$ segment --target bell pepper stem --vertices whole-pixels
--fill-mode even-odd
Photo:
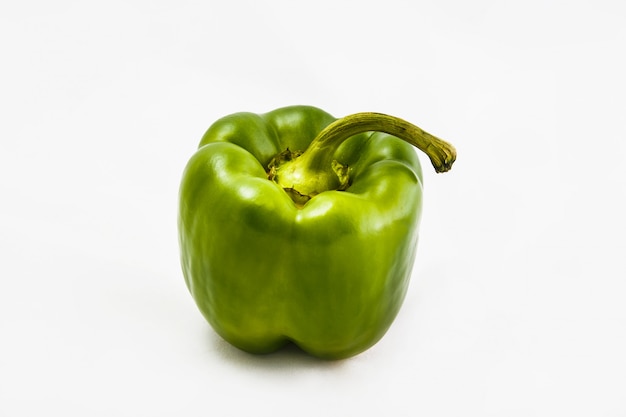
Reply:
[[[450,170],[456,159],[456,150],[452,145],[428,133],[416,126],[399,118],[379,113],[364,112],[350,115],[335,121],[322,130],[313,140],[306,151],[297,157],[288,161],[276,169],[272,179],[285,188],[302,196],[310,198],[324,191],[345,188],[347,179],[339,175],[334,155],[338,147],[348,138],[361,133],[372,131],[384,132],[404,140],[427,154],[436,172],[441,173]]]

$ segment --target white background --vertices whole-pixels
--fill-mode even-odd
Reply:
[[[321,416],[378,415],[401,416],[626,416],[626,274],[625,259],[626,125],[626,10],[623,1],[451,1],[198,1],[25,1],[2,1],[0,13],[0,416],[111,416]],[[372,349],[349,360],[322,363],[293,349],[262,357],[241,353],[217,337],[199,313],[185,287],[179,265],[176,223],[177,192],[182,170],[207,127],[219,117],[238,111],[264,112],[290,104],[312,104],[338,116],[367,110],[398,115],[455,144],[459,158],[451,173],[437,175],[423,157],[426,186],[420,245],[410,289],[400,314],[387,335]]]

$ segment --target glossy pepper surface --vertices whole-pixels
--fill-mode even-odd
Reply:
[[[219,335],[236,347],[252,353],[269,353],[292,341],[311,355],[332,359],[349,357],[368,349],[384,335],[399,311],[407,290],[414,262],[422,202],[422,170],[413,145],[425,151],[439,173],[448,170],[457,156],[453,147],[403,120],[376,113],[362,113],[338,119],[317,108],[306,106],[291,106],[263,114],[239,113],[221,118],[208,129],[185,169],[180,189],[178,226],[182,268],[187,286],[200,311]]]

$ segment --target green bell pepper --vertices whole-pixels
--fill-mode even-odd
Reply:
[[[422,173],[418,157],[411,144],[425,151],[438,172],[448,171],[457,156],[452,146],[403,120],[376,113],[360,113],[337,120],[322,110],[307,106],[291,106],[264,114],[238,113],[220,119],[209,128],[187,165],[182,178],[178,221],[182,268],[187,286],[200,311],[220,336],[240,349],[255,353],[270,353],[291,342],[310,354],[323,358],[338,359],[358,354],[372,346],[384,335],[399,311],[407,290],[415,256],[422,203]]]

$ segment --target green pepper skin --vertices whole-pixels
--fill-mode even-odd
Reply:
[[[396,137],[382,133],[363,133],[351,137],[341,144],[335,153],[335,159],[350,167],[351,184],[346,191],[324,191],[299,208],[282,188],[267,177],[266,168],[271,159],[285,149],[304,150],[321,130],[336,119],[322,110],[307,106],[291,106],[264,114],[238,113],[220,119],[209,128],[187,165],[182,178],[178,221],[182,268],[187,286],[200,311],[219,335],[236,347],[252,353],[270,353],[291,342],[314,356],[330,359],[348,358],[370,348],[385,334],[400,309],[410,280],[418,238],[418,227],[422,205],[422,170],[414,148]]]

